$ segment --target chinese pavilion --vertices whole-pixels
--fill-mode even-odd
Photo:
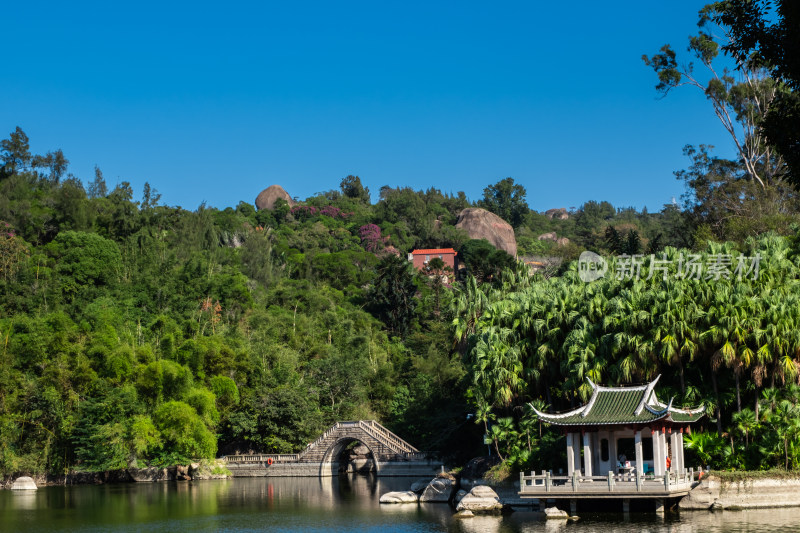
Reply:
[[[542,422],[563,427],[566,437],[568,474],[572,475],[576,470],[586,476],[592,476],[594,471],[601,476],[611,472],[623,474],[637,472],[640,476],[648,472],[661,477],[667,472],[684,472],[683,434],[690,432],[690,425],[704,416],[704,407],[692,409],[674,408],[671,399],[668,405],[660,402],[654,390],[660,376],[646,385],[627,387],[606,387],[597,385],[587,379],[594,390],[587,404],[577,409],[562,413],[544,413],[534,409]]]

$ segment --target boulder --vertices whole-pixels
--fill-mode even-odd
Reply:
[[[501,462],[498,456],[494,455],[474,458],[468,461],[461,472],[460,479],[461,488],[470,489],[476,484],[476,480],[482,479],[490,468]]]
[[[418,503],[419,497],[417,494],[411,491],[397,491],[393,492],[389,492],[382,495],[379,501],[383,504],[395,504]]]
[[[502,509],[503,505],[494,490],[487,486],[479,485],[472,488],[461,500],[456,507],[457,511],[467,510],[475,512],[487,512],[498,511]]]
[[[255,201],[256,208],[260,210],[272,210],[277,199],[281,198],[287,201],[287,203],[291,206],[295,205],[295,203],[288,193],[278,184],[270,186],[259,193]]]
[[[425,480],[417,480],[411,484],[410,489],[413,492],[420,494],[424,491],[430,482],[431,481]]]
[[[27,476],[23,476],[16,479],[12,485],[10,490],[37,490],[37,486],[32,478]]]
[[[569,518],[569,514],[565,511],[557,508],[558,507],[550,507],[544,509],[546,519],[560,519],[565,520]]]
[[[141,468],[128,467],[127,472],[135,482],[146,482],[165,481],[170,480],[169,470],[166,468],[151,467]]]
[[[371,453],[368,447],[360,443],[353,447],[351,451],[351,456],[366,456]]]
[[[466,491],[462,489],[463,490],[457,490],[459,491],[455,494],[454,501],[457,505],[460,502],[467,493]]]
[[[455,480],[443,477],[437,477],[429,483],[420,497],[420,502],[436,502],[445,503],[449,502],[455,491],[456,485]]]
[[[193,463],[189,466],[188,473],[192,480],[225,479],[232,477],[232,473],[228,469],[224,460],[205,461],[205,460],[198,463]]]
[[[495,214],[481,208],[466,208],[459,213],[456,227],[465,231],[470,239],[485,239],[497,248],[505,251],[515,258],[517,253],[517,246],[514,231],[511,225]]]
[[[555,219],[565,220],[569,218],[569,216],[566,208],[553,208],[548,210],[544,212],[548,219],[557,218]]]
[[[470,518],[475,516],[473,512],[468,510],[464,510],[456,513],[455,516],[457,518]]]
[[[565,246],[571,242],[568,238],[564,237],[559,238],[555,232],[548,232],[538,236],[538,240],[543,240],[550,241],[554,242],[560,246]]]
[[[176,468],[175,481],[190,481],[191,479],[189,472],[190,467],[186,465],[177,465]]]

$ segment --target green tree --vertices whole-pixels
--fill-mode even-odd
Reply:
[[[348,175],[340,181],[340,188],[342,193],[345,197],[359,200],[368,205],[370,202],[370,196],[369,189],[363,186],[359,177],[358,176]]]
[[[800,10],[793,0],[724,0],[713,4],[712,16],[717,23],[728,29],[730,41],[722,47],[740,63],[762,65],[769,70],[773,78],[784,83],[788,90],[778,92],[772,102],[762,127],[769,141],[775,145],[790,167],[792,180],[795,184],[800,183],[800,134],[796,125],[800,122],[800,64],[794,51],[800,48]]]
[[[180,401],[171,401],[164,404],[156,410],[154,419],[155,424],[163,439],[166,448],[181,457],[184,461],[194,459],[213,459],[217,450],[217,440],[192,406]]]
[[[18,125],[13,133],[10,134],[9,139],[0,141],[0,159],[3,163],[2,173],[6,177],[27,170],[32,160],[29,144],[29,138]]]
[[[459,250],[459,256],[466,267],[467,273],[473,276],[480,282],[484,282],[497,281],[503,269],[512,267],[516,264],[514,258],[504,251],[497,249],[485,239],[473,239],[463,244]]]
[[[709,76],[705,80],[695,72],[693,63],[679,66],[676,54],[669,45],[662,46],[660,53],[650,56],[642,56],[645,63],[655,71],[659,79],[656,89],[665,96],[672,89],[685,85],[693,86],[702,92],[711,103],[715,113],[732,140],[748,176],[764,188],[783,178],[786,172],[784,158],[765,140],[761,127],[773,101],[782,88],[772,79],[766,76],[761,66],[746,62],[738,62],[737,67],[740,79],[726,69],[719,70],[714,64],[720,53],[720,45],[711,29],[705,28],[710,21],[711,5],[700,11],[698,35],[689,38],[689,51],[704,67]]]
[[[61,281],[61,289],[68,298],[72,298],[84,291],[88,291],[93,294],[98,287],[109,284],[120,276],[121,266],[121,255],[117,244],[96,234],[83,232],[66,231],[59,234],[49,246],[50,253],[57,261],[57,268]]]
[[[108,195],[108,189],[102,172],[99,167],[95,166],[94,172],[95,176],[93,180],[89,184],[87,191],[88,197],[92,199],[103,198]]]
[[[483,199],[478,202],[479,206],[488,210],[496,214],[513,226],[514,228],[519,227],[522,223],[529,210],[526,200],[526,189],[521,185],[515,184],[513,178],[508,177],[492,185],[487,186],[484,190],[483,195]]]
[[[367,296],[368,305],[375,315],[385,323],[393,333],[403,336],[407,333],[416,314],[417,302],[415,297],[417,290],[411,264],[402,258],[392,255],[386,255],[377,266],[377,277]]]

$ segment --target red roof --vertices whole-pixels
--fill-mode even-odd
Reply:
[[[424,255],[445,254],[456,254],[456,251],[452,248],[448,248],[446,249],[420,249],[412,251],[412,255]]]

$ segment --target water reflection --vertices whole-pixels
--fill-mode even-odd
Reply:
[[[524,511],[502,516],[478,516],[466,519],[454,518],[452,509],[447,504],[378,505],[379,494],[393,490],[405,490],[412,480],[403,478],[381,478],[356,476],[347,478],[258,478],[211,481],[57,487],[44,487],[35,492],[0,491],[0,530],[33,533],[40,531],[176,531],[350,531],[354,530],[421,531],[450,531],[468,533],[555,533],[566,531],[577,533],[655,532],[662,533],[777,531],[798,530],[797,511],[790,509],[719,513],[697,512],[658,518],[653,514],[632,514],[626,521],[621,514],[586,514],[576,523],[545,521],[539,513]]]

